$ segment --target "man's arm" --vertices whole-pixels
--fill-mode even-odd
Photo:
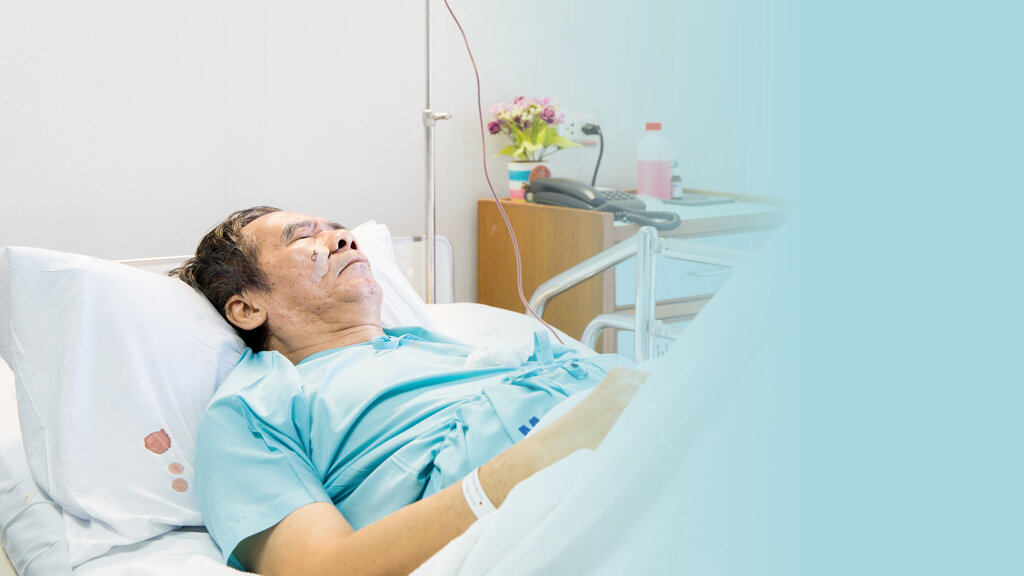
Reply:
[[[460,484],[455,484],[429,497],[408,506],[358,531],[354,530],[331,503],[313,503],[295,510],[275,526],[242,541],[234,553],[246,568],[267,576],[322,574],[408,574],[469,527],[476,519],[464,498]],[[615,367],[583,401],[560,419],[530,435],[481,467],[479,473],[481,485],[494,505],[499,507],[516,484],[579,449],[596,449],[646,377],[646,373]]]

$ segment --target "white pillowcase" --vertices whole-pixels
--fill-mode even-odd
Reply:
[[[109,550],[113,546],[138,542],[181,526],[201,524],[193,488],[194,433],[213,391],[241,355],[244,346],[235,333],[204,298],[181,281],[123,265],[84,256],[32,248],[0,248],[0,353],[17,375],[17,395],[24,446],[30,472],[40,488],[62,508],[70,562],[76,566]],[[385,225],[369,222],[352,230],[383,290],[382,319],[385,325],[418,325],[434,329],[442,327],[394,262],[390,234]]]
[[[381,309],[381,318],[383,326],[419,326],[437,331],[443,330],[440,323],[400,270],[395,260],[391,236],[387,226],[370,221],[351,230],[359,249],[369,260],[373,275],[382,288],[383,298]]]
[[[53,576],[70,575],[71,569],[63,528],[60,508],[40,491],[29,471],[18,427],[18,417],[15,396],[14,376],[5,363],[0,360],[0,539],[9,557],[11,564],[20,576]]]
[[[117,545],[137,542],[183,525],[201,525],[193,490],[192,466],[196,428],[215,387],[239,359],[245,345],[203,297],[180,281],[130,267],[83,256],[38,249],[10,247],[0,252],[0,306],[0,352],[16,374],[18,405],[25,450],[33,479],[63,509],[70,560],[74,566]]]

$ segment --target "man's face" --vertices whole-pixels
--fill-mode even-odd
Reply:
[[[345,324],[373,319],[379,325],[381,290],[371,272],[368,262],[359,250],[350,232],[327,220],[290,212],[276,212],[259,217],[242,229],[256,242],[259,265],[267,278],[269,290],[258,295],[268,314],[267,322],[272,333],[289,326],[301,329],[324,325],[328,328],[346,328]]]

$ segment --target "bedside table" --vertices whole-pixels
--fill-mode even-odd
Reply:
[[[522,262],[524,295],[527,299],[543,281],[635,234],[640,226],[614,222],[614,216],[610,213],[514,202],[503,200],[502,204],[516,233]],[[683,221],[675,230],[658,232],[660,236],[678,238],[747,250],[756,249],[784,222],[788,214],[784,207],[767,200],[748,196],[738,197],[736,202],[704,206],[688,206],[663,203],[650,209],[677,212]],[[546,309],[544,319],[578,340],[588,323],[598,314],[611,312],[632,313],[635,297],[635,257],[553,298]],[[505,225],[493,199],[480,199],[478,203],[477,264],[477,302],[524,313],[517,294],[515,274],[515,258]],[[656,316],[664,322],[679,325],[691,320],[730,276],[730,269],[658,257],[656,264]],[[596,348],[603,352],[632,349],[632,334],[627,331],[615,336],[606,329]]]

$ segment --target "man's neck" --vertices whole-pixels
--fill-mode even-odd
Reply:
[[[306,358],[319,352],[367,342],[375,338],[385,335],[381,327],[375,324],[366,324],[345,329],[341,331],[324,334],[301,343],[291,345],[278,339],[272,334],[268,339],[266,349],[278,351],[296,365]]]

